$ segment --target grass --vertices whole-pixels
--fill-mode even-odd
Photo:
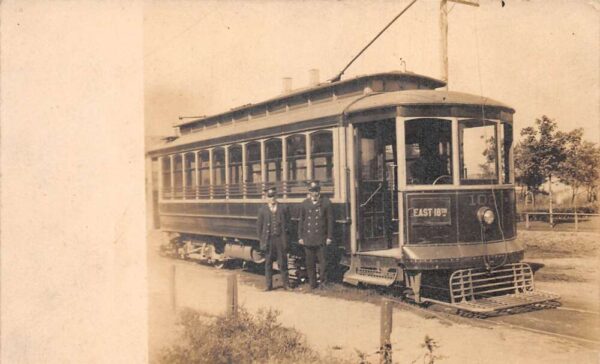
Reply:
[[[183,328],[179,342],[172,346],[164,349],[160,358],[160,363],[179,364],[225,364],[234,363],[238,364],[253,363],[281,364],[288,363],[317,363],[348,364],[354,362],[330,356],[322,356],[307,345],[305,337],[295,329],[283,327],[277,320],[278,312],[271,310],[263,310],[254,315],[240,307],[237,317],[220,316],[213,318],[208,318],[193,310],[187,309],[181,312],[179,323]]]
[[[594,257],[598,254],[600,242],[600,235],[595,233],[585,233],[581,232],[577,233],[567,232],[545,231],[527,231],[519,230],[518,235],[518,240],[524,244],[527,258],[561,258],[584,257]]]

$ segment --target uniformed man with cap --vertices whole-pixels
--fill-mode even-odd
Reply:
[[[301,205],[298,230],[299,244],[304,246],[305,252],[307,271],[311,288],[317,288],[316,271],[316,259],[319,263],[320,280],[322,284],[327,283],[326,246],[332,243],[333,239],[333,228],[334,218],[330,200],[320,194],[321,189],[319,181],[311,181],[308,188],[310,197],[304,200]]]
[[[273,288],[272,283],[272,277],[273,271],[272,264],[274,259],[277,259],[284,289],[288,290],[287,254],[289,225],[290,219],[289,211],[287,207],[277,201],[277,193],[276,188],[272,187],[265,190],[267,200],[267,204],[262,206],[259,210],[257,225],[257,232],[260,242],[260,249],[265,253],[265,268],[266,286],[265,290],[269,291]]]

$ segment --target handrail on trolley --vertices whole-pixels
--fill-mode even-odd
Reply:
[[[379,190],[382,188],[383,184],[384,183],[380,182],[378,187],[364,203],[361,203],[360,207],[362,208],[366,206]]]

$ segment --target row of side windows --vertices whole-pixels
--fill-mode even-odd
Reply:
[[[311,133],[297,134],[260,141],[253,141],[242,144],[235,144],[204,150],[193,151],[165,156],[161,157],[162,185],[162,198],[167,199],[241,198],[259,198],[266,187],[276,186],[285,197],[301,197],[306,195],[306,183],[309,178],[321,181],[324,193],[333,193],[333,134],[331,130],[323,130]]]

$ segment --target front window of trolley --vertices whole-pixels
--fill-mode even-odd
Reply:
[[[480,185],[504,183],[510,183],[510,166],[509,159],[510,148],[512,141],[512,127],[508,124],[500,123],[493,120],[469,119],[459,121],[459,140],[460,144],[459,155],[459,172],[461,185]]]
[[[406,122],[405,133],[405,149],[407,181],[408,185],[447,185],[453,183],[452,159],[452,124],[451,120],[438,119],[414,119]]]

